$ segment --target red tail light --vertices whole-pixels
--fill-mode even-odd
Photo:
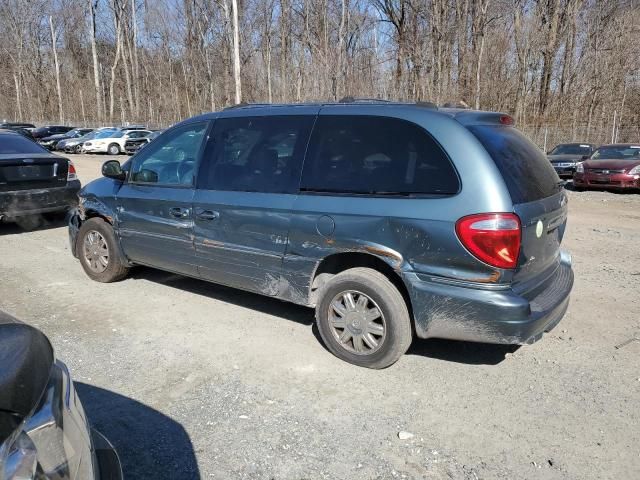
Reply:
[[[69,160],[68,170],[67,181],[76,180],[78,179],[76,170],[74,164],[70,161]]]
[[[504,125],[511,126],[513,126],[515,123],[515,119],[514,121],[513,117],[507,115],[503,115],[501,116],[500,117],[500,123]]]
[[[456,232],[460,241],[467,250],[480,260],[494,267],[506,269],[512,269],[516,267],[521,244],[521,225],[519,217],[512,213],[489,213],[472,215],[461,218],[456,224]]]

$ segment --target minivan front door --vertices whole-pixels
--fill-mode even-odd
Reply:
[[[297,110],[295,115],[223,118],[216,121],[204,154],[193,203],[195,246],[200,275],[208,280],[269,295],[277,295],[282,292],[282,261],[286,248],[292,208],[298,188],[302,161],[317,108],[302,107],[305,111]]]
[[[135,156],[127,179],[118,192],[116,199],[118,227],[124,253],[133,262],[188,275],[198,276],[193,239],[193,216],[192,205],[194,194],[194,175],[209,122],[199,122],[176,127],[166,132],[148,145]]]

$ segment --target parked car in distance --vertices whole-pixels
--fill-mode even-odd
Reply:
[[[15,128],[24,129],[36,129],[35,125],[29,123],[15,122],[7,122],[3,123],[0,123],[0,129],[17,129]]]
[[[83,136],[60,141],[57,145],[57,150],[63,151],[67,153],[73,153],[80,154],[84,143],[95,138],[100,134],[105,134],[105,132],[114,132],[119,130],[113,127],[102,127],[93,130],[85,135]]]
[[[154,131],[143,137],[137,138],[129,138],[125,143],[125,154],[132,155],[159,136],[162,132],[158,131]]]
[[[138,125],[132,124],[134,125],[125,125],[117,127],[118,129],[123,130],[149,130],[146,126],[142,125]]]
[[[513,126],[513,119],[505,114],[457,109],[440,109],[420,104],[352,101],[348,103],[256,106],[249,105],[198,116],[171,127],[123,165],[114,159],[103,164],[103,178],[91,182],[80,193],[80,206],[69,218],[70,248],[91,280],[110,282],[124,278],[132,265],[145,265],[255,292],[315,308],[318,330],[328,349],[343,360],[365,367],[382,368],[392,364],[408,349],[413,335],[494,343],[525,344],[536,341],[559,322],[566,311],[573,280],[570,256],[560,249],[567,220],[567,195],[544,153]]]
[[[33,140],[34,139],[32,131],[35,127],[34,125],[26,123],[13,123],[9,122],[7,123],[0,124],[0,129],[12,130],[17,132],[26,137]]]
[[[0,130],[0,220],[13,220],[19,217],[44,213],[65,211],[78,204],[77,194],[81,187],[73,164],[70,160],[53,154],[34,142],[13,131]]]
[[[560,144],[553,148],[547,155],[549,160],[559,176],[562,178],[572,178],[574,172],[576,167],[577,163],[586,159],[592,154],[597,146],[586,143],[567,143],[565,144]]]
[[[38,139],[51,136],[52,135],[65,133],[73,129],[75,127],[69,126],[51,125],[53,126],[46,126],[35,128],[32,132],[34,138]]]
[[[92,140],[84,142],[82,149],[83,152],[88,153],[107,153],[111,155],[116,155],[125,152],[125,144],[128,139],[142,138],[152,132],[148,130],[117,130],[115,131],[107,131],[97,136]]]
[[[118,480],[123,478],[119,459],[115,450],[108,440],[90,426],[66,365],[55,358],[53,349],[47,337],[40,331],[0,311],[0,408],[0,477],[4,480],[50,479],[65,480]]]
[[[79,138],[89,133],[94,130],[91,128],[76,128],[65,133],[52,135],[38,139],[38,143],[49,150],[57,150],[58,143],[63,140]]]
[[[638,144],[615,144],[601,146],[591,155],[589,159],[578,164],[573,178],[574,188],[579,189],[593,188],[610,189],[640,189],[640,143]]]

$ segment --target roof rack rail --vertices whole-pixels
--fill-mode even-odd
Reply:
[[[415,105],[427,108],[436,109],[438,109],[438,107],[436,103],[428,101],[417,101],[416,100]]]
[[[249,107],[266,106],[270,106],[273,104],[269,103],[254,103],[240,102],[242,103],[235,104],[224,108],[223,111],[231,110],[241,108]]]
[[[368,98],[348,96],[345,96],[338,101],[338,103],[391,103],[391,101],[377,98]]]

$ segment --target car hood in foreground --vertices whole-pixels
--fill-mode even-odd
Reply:
[[[608,160],[588,160],[582,163],[585,168],[605,169],[618,170],[629,170],[634,167],[640,164],[640,159],[636,160],[606,159]]]
[[[28,415],[36,405],[47,384],[54,359],[53,350],[46,336],[35,328],[23,323],[0,311],[0,377],[0,410],[24,417]]]

